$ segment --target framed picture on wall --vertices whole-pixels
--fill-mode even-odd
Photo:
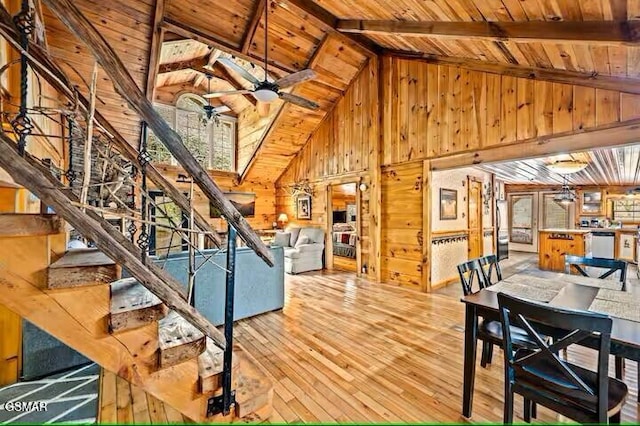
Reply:
[[[244,217],[255,217],[255,211],[256,193],[230,192],[225,192],[224,195],[239,212]],[[210,202],[210,218],[218,218],[222,217],[220,211]]]
[[[296,216],[297,219],[304,219],[311,220],[311,197],[307,195],[303,196],[299,196],[296,203],[297,207]]]
[[[457,190],[448,189],[440,188],[440,220],[453,220],[457,219]]]

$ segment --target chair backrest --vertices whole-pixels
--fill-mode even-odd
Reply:
[[[619,281],[622,283],[622,289],[626,291],[626,282],[627,262],[622,260],[602,258],[593,258],[570,255],[565,255],[565,273],[571,273],[572,268],[585,277],[590,275],[583,269],[583,266],[594,267],[606,269],[607,270],[596,278],[605,279],[617,272],[620,271]]]
[[[522,386],[525,381],[529,386],[539,390],[541,395],[545,395],[545,391],[550,389],[573,400],[581,400],[589,403],[596,407],[597,415],[601,422],[607,422],[609,348],[612,320],[608,316],[598,313],[565,309],[521,299],[498,292],[499,310],[503,333],[503,345],[505,356],[505,378],[511,382],[516,392],[518,385]],[[585,383],[576,372],[575,366],[562,360],[559,355],[560,351],[585,339],[596,339],[598,355],[596,381]],[[514,347],[511,335],[511,324],[524,329],[536,346],[527,351]],[[554,337],[553,344],[548,344],[538,331]]]
[[[485,268],[485,273],[487,281],[486,284],[488,286],[492,285],[502,280],[502,274],[500,266],[498,262],[497,256],[494,254],[492,254],[479,258],[479,262],[481,266]],[[495,274],[495,279],[493,278]],[[488,265],[488,268],[485,267]]]
[[[486,287],[487,279],[483,268],[478,259],[474,259],[458,265],[457,267],[464,296],[472,294]],[[478,287],[474,291],[474,283]]]

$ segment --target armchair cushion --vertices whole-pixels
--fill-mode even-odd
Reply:
[[[300,235],[302,236],[299,236],[297,241],[295,247],[298,247],[302,245],[307,245],[312,243],[312,242],[309,237],[305,235]]]
[[[291,237],[291,233],[285,232],[277,232],[274,237],[273,244],[274,245],[276,245],[284,247],[289,247],[290,245]]]
[[[324,248],[323,244],[319,244],[313,243],[315,244],[301,244],[297,246],[296,245],[296,249],[302,254],[309,253],[315,253],[322,252]]]

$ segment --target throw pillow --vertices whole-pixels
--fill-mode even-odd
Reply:
[[[300,238],[304,236],[308,237],[311,242],[316,243],[323,243],[324,237],[324,231],[322,228],[314,227],[308,227],[306,228],[302,228],[298,238]]]
[[[309,237],[302,235],[304,236],[300,236],[297,241],[295,247],[296,247],[300,246],[304,244],[309,244],[313,242],[309,239]]]
[[[291,247],[295,247],[300,231],[301,228],[297,227],[287,227],[285,230],[286,233],[290,233],[291,237],[289,245]]]
[[[291,233],[285,232],[277,232],[274,237],[273,244],[274,245],[285,247],[289,247],[290,245],[291,237]]]

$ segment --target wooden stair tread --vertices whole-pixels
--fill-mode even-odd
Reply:
[[[159,321],[158,326],[158,333],[159,355],[158,360],[160,368],[165,368],[197,357],[205,351],[206,345],[205,335],[176,312],[172,310],[167,316]]]
[[[198,358],[198,384],[199,392],[205,394],[219,391],[222,381],[222,377],[224,357],[224,351],[214,344],[213,340],[206,338],[206,349]],[[234,353],[232,360],[232,388],[236,390],[238,381],[239,361]]]
[[[49,235],[58,234],[64,232],[64,222],[59,216],[55,215],[29,214],[19,213],[2,213],[0,216],[0,237],[11,237],[32,236]]]
[[[126,278],[114,282],[110,284],[111,293],[110,304],[109,327],[110,332],[126,330],[139,327],[161,319],[166,315],[167,309],[160,299],[143,286],[134,278]]]
[[[116,280],[120,277],[121,267],[103,253],[94,248],[83,248],[81,249],[72,249],[68,251],[59,259],[48,267],[47,274],[47,288],[54,289],[76,287],[81,286],[106,284]]]
[[[265,418],[269,416],[272,405],[273,397],[273,384],[267,375],[261,368],[255,359],[239,345],[234,345],[234,358],[238,358],[238,375],[236,393],[236,404],[237,416],[242,418],[258,412]]]
[[[96,248],[81,248],[77,249],[69,249],[60,259],[49,266],[49,269],[64,268],[70,268],[90,266],[105,266],[116,265],[116,263],[106,255]]]

